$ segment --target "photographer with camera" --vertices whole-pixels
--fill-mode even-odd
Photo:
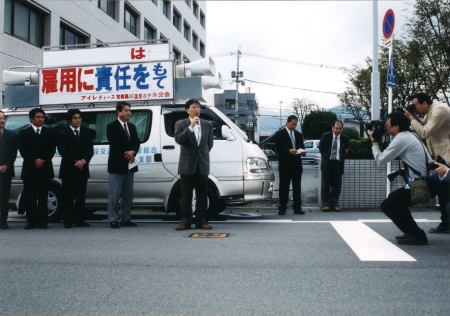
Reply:
[[[392,141],[385,150],[381,152],[378,141],[374,136],[374,131],[369,132],[372,143],[372,151],[374,158],[378,165],[386,164],[398,157],[407,167],[406,179],[409,184],[414,179],[426,176],[427,170],[427,164],[432,160],[421,141],[414,134],[409,131],[410,123],[406,116],[399,112],[392,112],[387,116],[385,124],[386,134],[394,137]],[[409,210],[408,207],[413,205],[411,198],[411,191],[407,185],[390,193],[387,199],[380,204],[382,210],[405,235],[395,237],[398,244],[413,245],[422,245],[428,243],[426,233],[418,227]]]
[[[424,93],[415,93],[410,98],[411,102],[414,107],[414,112],[419,116],[427,115],[421,123],[411,112],[406,109],[403,110],[405,115],[411,122],[411,129],[416,132],[422,139],[426,139],[428,149],[435,160],[439,154],[445,161],[450,162],[450,109],[446,104],[436,101],[432,101],[430,97]],[[450,184],[447,182],[442,182],[439,188],[438,195],[441,213],[441,223],[435,228],[429,230],[430,233],[450,233],[450,225],[449,214],[445,210],[446,206],[450,201]]]

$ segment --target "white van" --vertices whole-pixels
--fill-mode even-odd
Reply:
[[[209,216],[213,216],[223,211],[228,204],[243,203],[271,198],[274,176],[271,171],[266,157],[257,145],[251,143],[243,132],[221,112],[214,107],[202,106],[200,118],[211,122],[214,127],[214,145],[210,154],[210,168],[208,197],[209,201],[208,212]],[[132,103],[132,115],[130,121],[136,125],[141,143],[137,158],[139,162],[139,171],[135,175],[133,207],[163,207],[167,213],[179,212],[181,193],[178,170],[180,147],[174,140],[174,126],[176,121],[188,117],[183,105],[140,105]],[[115,107],[114,106],[78,107],[82,112],[83,125],[95,132],[94,155],[90,163],[90,177],[87,190],[86,206],[94,210],[107,207],[108,185],[107,163],[109,148],[106,136],[106,125],[116,119]],[[28,114],[30,108],[4,109],[7,119],[7,128],[18,132],[30,125]],[[61,219],[60,199],[62,192],[60,179],[54,178],[49,193],[49,217],[52,222]],[[46,117],[45,125],[57,131],[67,126],[66,115],[67,109],[53,106],[45,107]],[[23,185],[20,179],[22,160],[19,152],[15,164],[16,175],[13,179],[10,200],[10,204],[16,204],[19,213],[23,212],[20,201]],[[53,160],[55,175],[58,176],[61,158],[57,150]]]

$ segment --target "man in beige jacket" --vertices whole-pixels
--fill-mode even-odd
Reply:
[[[450,108],[446,104],[436,101],[432,101],[430,97],[424,93],[416,93],[410,97],[411,102],[415,108],[415,113],[419,116],[426,115],[422,122],[418,121],[412,114],[405,110],[405,114],[411,122],[411,129],[415,131],[422,139],[426,139],[428,149],[434,160],[439,154],[447,163],[450,163]],[[440,191],[438,194],[441,212],[441,223],[435,228],[429,230],[430,233],[450,233],[450,224],[449,215],[445,209],[445,205],[449,202],[450,196],[450,184],[442,181]]]

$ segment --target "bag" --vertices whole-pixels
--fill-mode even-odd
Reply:
[[[425,204],[429,202],[431,198],[430,189],[428,181],[425,179],[417,179],[415,180],[410,182],[409,185],[411,192],[411,200],[413,204]]]

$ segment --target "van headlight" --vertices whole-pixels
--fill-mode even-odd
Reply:
[[[246,159],[247,171],[251,173],[269,173],[269,166],[266,160],[265,160],[261,158],[256,157],[252,158],[248,158]]]

